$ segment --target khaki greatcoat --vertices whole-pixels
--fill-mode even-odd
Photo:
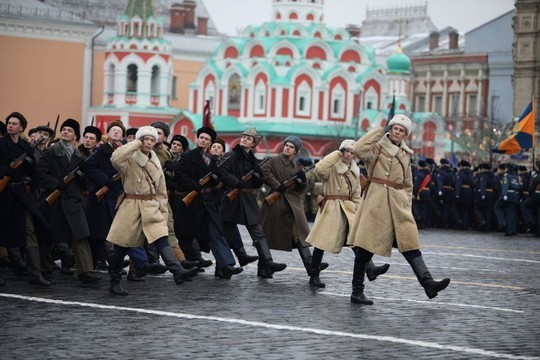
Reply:
[[[111,158],[113,165],[121,175],[125,194],[145,195],[155,193],[154,200],[124,199],[118,209],[107,238],[110,242],[123,247],[138,247],[143,246],[145,237],[150,243],[168,235],[167,220],[168,216],[166,187],[164,175],[158,158],[153,150],[148,157],[139,150],[142,143],[140,140],[135,140],[115,150]],[[150,178],[144,173],[143,168],[147,170]]]
[[[378,255],[390,257],[392,246],[395,240],[400,253],[419,249],[420,245],[417,227],[412,214],[412,171],[410,158],[413,152],[402,140],[400,146],[394,145],[384,133],[383,128],[377,128],[369,132],[356,143],[353,149],[354,153],[359,159],[364,161],[368,170],[373,172],[373,177],[389,180],[404,185],[403,189],[399,190],[385,185],[372,182],[360,206],[348,239],[348,245],[358,246]],[[380,151],[380,157],[372,171],[373,165]]]
[[[285,192],[278,198],[274,204],[270,206],[265,202],[263,202],[262,211],[262,227],[267,239],[270,248],[277,250],[291,251],[293,247],[293,242],[299,241],[302,247],[309,247],[305,240],[309,233],[309,225],[301,202],[300,195],[307,188],[307,183],[300,183],[296,182],[295,186]],[[282,152],[281,154],[271,157],[261,168],[264,174],[264,181],[271,189],[275,190],[279,187],[281,183],[291,178],[304,168],[297,161],[288,159]]]
[[[344,245],[349,231],[355,218],[356,209],[360,201],[359,169],[355,162],[352,162],[350,167],[341,160],[342,154],[338,149],[325,157],[317,163],[315,170],[323,182],[323,195],[341,195],[350,196],[352,200],[330,200],[326,201],[323,210],[319,209],[317,213],[313,228],[305,241],[320,249],[333,253],[339,253]],[[353,189],[351,189],[345,177],[347,177]]]

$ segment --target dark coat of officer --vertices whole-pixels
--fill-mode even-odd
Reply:
[[[472,171],[469,166],[463,166],[457,173],[455,183],[455,202],[459,204],[473,204],[473,180],[474,180]]]
[[[34,168],[35,162],[33,155],[33,150],[28,142],[20,138],[17,143],[13,142],[10,136],[5,136],[0,139],[0,178],[2,178],[12,171],[11,179],[0,194],[0,229],[2,229],[2,236],[0,236],[0,245],[8,247],[26,247],[26,212],[30,213],[33,219],[35,233],[38,241],[52,241],[53,237],[52,231],[47,224],[46,220],[39,211],[31,196],[26,189],[26,183]],[[9,170],[10,163],[24,154],[27,154],[27,159],[16,170]]]
[[[183,203],[178,207],[175,217],[175,231],[177,236],[190,238],[205,239],[209,239],[209,223],[211,218],[220,229],[221,222],[215,198],[215,194],[211,191],[207,192],[202,190],[188,208]],[[204,177],[210,172],[217,174],[217,165],[215,159],[210,158],[210,164],[208,165],[204,162],[201,150],[197,148],[190,151],[182,153],[180,160],[175,163],[174,174],[174,180],[178,188],[188,193],[193,190],[200,189],[198,181]],[[203,188],[211,188],[217,184],[217,180],[213,177]]]
[[[123,190],[122,181],[113,181],[112,178],[117,172],[110,161],[114,150],[110,143],[106,143],[101,145],[96,149],[94,154],[87,160],[86,168],[86,172],[93,185],[90,189],[88,205],[86,212],[92,238],[99,239],[106,239],[110,229],[113,220],[116,214],[116,203],[119,195]],[[108,186],[109,190],[100,202],[94,194],[104,186]]]
[[[222,221],[227,222],[246,225],[250,225],[261,224],[261,220],[260,211],[254,195],[247,192],[260,188],[263,184],[263,173],[258,164],[258,161],[251,151],[247,154],[238,143],[230,152],[224,154],[228,158],[220,168],[223,183],[230,188],[236,188],[243,176],[253,169],[257,173],[251,179],[242,185],[245,191],[241,191],[233,202],[225,198],[222,202],[220,212]]]
[[[51,227],[54,231],[56,240],[66,242],[70,241],[70,230],[72,231],[76,240],[80,240],[89,236],[89,230],[85,214],[81,206],[82,198],[78,188],[77,180],[70,183],[65,188],[56,202],[49,206],[45,201],[45,197],[52,193],[62,181],[64,177],[78,167],[84,168],[84,161],[76,148],[70,159],[58,143],[46,149],[41,158],[37,163],[35,175],[35,181],[45,189],[40,203],[40,208]]]

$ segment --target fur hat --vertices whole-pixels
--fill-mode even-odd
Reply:
[[[6,117],[6,126],[8,122],[8,121],[13,117],[17,118],[20,122],[23,128],[23,132],[26,128],[28,123],[26,119],[21,113],[17,112],[12,112],[11,114]]]
[[[48,132],[51,138],[54,136],[54,130],[49,127],[44,125],[41,125],[35,128],[36,131],[43,131]],[[29,134],[30,136],[30,133]]]
[[[108,124],[106,129],[107,133],[109,132],[112,127],[117,126],[121,128],[122,130],[122,137],[125,137],[126,133],[126,130],[124,124],[119,120],[114,120]]]
[[[225,151],[226,147],[225,145],[225,141],[221,138],[217,137],[216,138],[213,142],[214,143],[218,143],[223,147],[223,151]]]
[[[295,147],[297,154],[301,149],[302,147],[302,143],[301,139],[295,136],[289,135],[284,140],[284,144],[288,142],[292,143]]]
[[[102,135],[102,133],[100,129],[94,126],[86,126],[83,132],[83,136],[87,134],[85,133],[91,133],[96,135],[96,138],[98,142],[101,141]]]
[[[170,127],[165,122],[159,121],[155,121],[150,125],[156,128],[161,129],[164,133],[167,139],[170,134]]]
[[[450,164],[449,160],[448,160],[444,158],[443,157],[440,161],[440,163],[441,165],[446,164]]]
[[[210,127],[207,127],[203,126],[197,130],[197,138],[199,137],[201,133],[203,133],[208,134],[211,138],[212,142],[214,141],[217,136],[217,134],[215,130]]]
[[[126,137],[132,135],[136,135],[136,134],[138,130],[138,128],[128,128],[126,131]]]
[[[423,168],[427,166],[427,164],[425,160],[419,160],[418,162],[418,166],[419,168]]]
[[[73,119],[69,118],[68,118],[61,124],[60,129],[64,128],[65,127],[69,127],[73,129],[75,133],[77,141],[80,137],[80,126],[79,122]]]
[[[171,145],[172,143],[172,142],[177,141],[181,143],[183,151],[185,152],[186,151],[189,149],[189,143],[186,137],[185,137],[181,135],[174,135],[171,140]]]
[[[136,138],[137,140],[141,140],[146,136],[150,136],[154,137],[154,138],[157,143],[158,138],[158,134],[156,128],[152,126],[144,126],[140,128],[139,129],[136,134]]]
[[[355,141],[351,139],[345,139],[347,140],[343,140],[339,148],[340,151],[347,150],[352,150],[355,144]]]
[[[468,161],[462,160],[461,162],[460,160],[459,166],[462,167],[471,167],[471,165]]]
[[[259,143],[261,138],[257,133],[255,128],[251,128],[246,130],[240,135],[243,135],[250,136],[254,138],[254,141],[253,148],[257,146]]]
[[[408,137],[411,133],[412,129],[412,123],[411,119],[406,116],[401,114],[396,114],[390,121],[388,125],[392,126],[395,125],[399,125],[405,128]]]

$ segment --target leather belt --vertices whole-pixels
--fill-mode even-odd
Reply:
[[[125,199],[142,200],[152,200],[155,198],[154,194],[147,194],[143,195],[137,194],[125,194]]]
[[[349,196],[345,195],[325,195],[323,201],[332,200],[351,200]]]
[[[461,188],[466,188],[466,189],[470,188],[470,185],[461,185]]]
[[[449,189],[453,190],[453,187],[452,186],[444,185],[441,187],[444,189]]]
[[[495,189],[487,188],[484,190],[487,192],[493,192],[494,190]]]
[[[400,190],[404,189],[404,185],[390,180],[378,178],[376,177],[372,177],[371,180],[371,182],[380,184],[384,185],[389,186],[397,190]]]

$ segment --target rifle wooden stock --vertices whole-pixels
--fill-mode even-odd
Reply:
[[[196,190],[191,190],[182,200],[186,207],[189,207],[193,201],[197,196],[200,193]],[[201,185],[205,185],[210,179],[212,175],[213,174],[209,173],[203,178],[199,181],[200,186]]]
[[[26,153],[23,153],[16,159],[10,163],[10,168],[15,169],[16,169],[21,166],[25,159],[27,155]],[[1,179],[0,180],[0,192],[2,192],[7,184],[11,179],[11,176],[6,175]]]
[[[2,192],[7,184],[11,178],[11,177],[7,175],[0,179],[0,192]]]
[[[278,191],[275,191],[265,197],[265,202],[270,206],[274,204],[281,195],[282,193]],[[295,185],[295,181],[298,177],[298,175],[294,175],[294,176],[284,181],[283,185],[288,189]],[[314,165],[308,167],[303,169],[303,172],[306,173],[314,168]]]
[[[95,194],[98,200],[100,202],[110,189],[111,188],[107,185],[105,185],[99,189]],[[117,181],[121,179],[121,175],[118,173],[116,173],[112,178],[113,181]]]
[[[277,200],[281,195],[281,192],[276,191],[274,192],[265,197],[265,202],[270,206],[272,206]]]
[[[49,194],[45,200],[48,205],[50,206],[54,204],[58,199],[62,192],[61,190],[57,189],[56,189],[50,194]],[[75,178],[76,173],[79,169],[77,168],[69,174],[63,179],[63,183],[67,185],[68,184],[72,182]]]
[[[235,200],[239,193],[240,193],[241,189],[235,188],[226,193],[227,198],[231,201],[231,202]],[[254,171],[255,170],[252,170],[242,177],[242,181],[246,182],[250,180],[252,178]]]

